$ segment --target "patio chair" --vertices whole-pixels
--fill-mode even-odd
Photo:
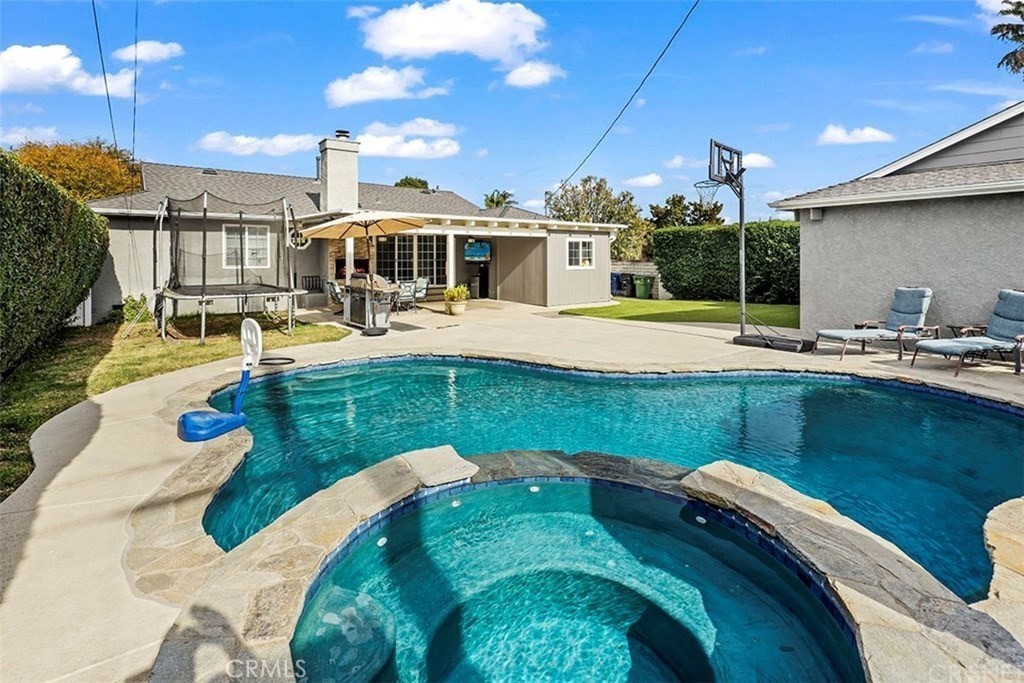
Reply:
[[[415,282],[410,281],[408,282],[399,282],[398,287],[397,296],[395,300],[396,310],[406,310],[415,305]]]
[[[911,364],[913,366],[919,352],[942,355],[948,359],[958,358],[954,377],[958,376],[965,360],[970,357],[985,357],[989,353],[1013,353],[1015,374],[1020,375],[1022,371],[1022,346],[1024,346],[1024,291],[1001,289],[998,294],[998,298],[991,318],[988,325],[975,328],[964,328],[959,331],[962,336],[950,339],[939,339],[922,341],[917,345]],[[966,336],[973,333],[980,333],[980,336]]]
[[[330,298],[333,303],[343,307],[340,311],[336,312],[335,315],[343,315],[344,311],[344,297],[341,289],[337,282],[332,279],[328,279],[325,284]]]
[[[812,352],[815,354],[821,339],[843,343],[840,360],[844,358],[848,345],[852,341],[860,342],[862,352],[867,344],[876,341],[896,341],[898,348],[898,359],[902,360],[904,351],[908,350],[905,345],[907,341],[939,336],[938,326],[924,326],[925,318],[932,296],[932,291],[928,288],[918,287],[914,288],[900,287],[895,290],[892,306],[886,320],[868,320],[855,324],[853,329],[827,329],[818,331]]]
[[[424,277],[416,278],[414,289],[414,295],[413,308],[418,308],[419,302],[424,301],[427,297],[429,281]]]

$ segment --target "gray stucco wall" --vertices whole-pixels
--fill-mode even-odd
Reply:
[[[935,294],[927,318],[928,324],[987,323],[999,288],[1024,289],[1024,193],[952,199],[824,208],[822,220],[811,221],[807,210],[801,211],[801,327],[808,335],[821,328],[847,327],[860,320],[880,318],[888,311],[895,286],[928,286]]]
[[[603,302],[610,301],[610,274],[611,270],[610,241],[608,233],[560,232],[549,232],[547,247],[547,282],[548,306],[554,306]],[[567,240],[572,237],[590,237],[594,239],[594,269],[567,269]]]

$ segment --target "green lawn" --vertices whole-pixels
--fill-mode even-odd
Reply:
[[[198,318],[180,318],[176,328],[180,338],[163,343],[151,323],[138,324],[126,339],[121,339],[124,328],[121,324],[108,324],[85,328],[68,328],[11,374],[0,387],[0,500],[6,498],[28,477],[33,467],[29,445],[31,433],[51,417],[89,397],[141,379],[217,360],[240,355],[239,332],[240,316],[212,316],[208,319],[206,346],[198,345]],[[290,346],[340,340],[350,332],[339,327],[298,323],[293,337],[282,328],[260,320],[264,328],[264,348],[270,350]]]
[[[733,302],[674,300],[646,300],[616,297],[617,304],[599,307],[567,309],[560,312],[565,315],[574,315],[610,319],[658,322],[721,323],[739,323],[739,303]],[[799,328],[799,305],[788,305],[748,304],[748,313],[772,327]]]

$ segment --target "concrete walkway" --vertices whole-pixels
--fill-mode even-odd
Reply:
[[[162,641],[180,609],[134,593],[125,576],[121,558],[128,538],[126,522],[132,509],[152,493],[171,472],[198,452],[198,446],[179,442],[161,412],[187,386],[219,374],[231,381],[239,371],[237,359],[183,370],[116,389],[82,403],[50,420],[35,433],[31,443],[37,467],[26,483],[0,505],[0,682],[67,681],[113,681],[147,676]],[[814,357],[730,345],[730,330],[692,325],[624,322],[561,316],[548,309],[492,302],[472,302],[465,316],[454,319],[426,309],[397,316],[394,330],[382,339],[354,335],[342,341],[274,351],[271,355],[294,357],[299,366],[379,353],[504,354],[562,365],[598,369],[665,370],[758,368],[859,372],[888,377],[904,376],[1024,405],[1024,381],[1005,364],[967,370],[954,380],[951,363],[935,358],[922,359],[914,369],[890,352],[849,355],[840,366],[836,350]],[[310,311],[308,318],[331,316]]]

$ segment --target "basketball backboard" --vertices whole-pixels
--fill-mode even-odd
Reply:
[[[710,143],[709,166],[709,179],[722,183],[732,184],[740,177],[742,169],[742,151],[728,146],[711,139]]]

